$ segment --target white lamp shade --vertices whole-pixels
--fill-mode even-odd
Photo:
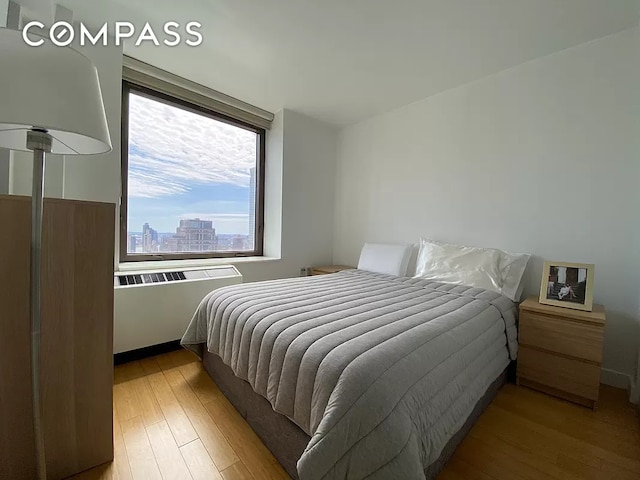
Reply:
[[[27,150],[26,136],[28,131],[35,128],[47,131],[53,138],[51,153],[68,155],[105,153],[112,150],[97,70],[90,60],[73,48],[55,46],[49,42],[37,47],[28,46],[23,40],[21,32],[0,27],[0,147],[16,150]]]

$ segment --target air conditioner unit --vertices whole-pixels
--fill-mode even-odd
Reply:
[[[180,339],[201,300],[211,291],[224,286],[242,283],[242,275],[233,265],[206,267],[184,270],[179,269],[120,272],[115,274],[114,283],[114,353],[120,353]]]

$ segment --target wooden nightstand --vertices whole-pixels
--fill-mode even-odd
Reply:
[[[606,319],[605,311],[603,305],[593,305],[593,312],[588,312],[540,304],[536,296],[526,299],[520,306],[519,327],[519,350],[517,364],[517,383],[595,409],[599,392],[604,327]]]
[[[355,267],[340,265],[330,265],[328,266],[317,266],[311,268],[311,275],[323,275],[327,274],[336,273],[343,270],[353,269]]]

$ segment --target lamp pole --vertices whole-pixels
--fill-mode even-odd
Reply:
[[[47,480],[44,441],[44,435],[42,425],[42,408],[40,383],[41,375],[40,355],[41,347],[41,270],[43,199],[45,164],[45,154],[51,152],[52,142],[52,137],[46,130],[34,128],[27,133],[27,148],[33,152],[31,236],[30,259],[30,310],[31,332],[31,371],[32,393],[33,424],[38,480]]]

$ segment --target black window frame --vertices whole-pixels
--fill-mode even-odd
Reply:
[[[263,256],[264,240],[264,200],[266,141],[266,129],[233,118],[213,110],[131,82],[123,79],[122,88],[121,158],[120,234],[119,263],[147,261],[186,260]],[[248,251],[202,252],[177,253],[166,252],[135,254],[129,254],[127,250],[128,244],[128,231],[127,227],[128,211],[128,187],[129,123],[129,96],[130,92],[179,108],[214,119],[256,133],[258,137],[258,143],[256,165],[255,231],[254,250]]]

